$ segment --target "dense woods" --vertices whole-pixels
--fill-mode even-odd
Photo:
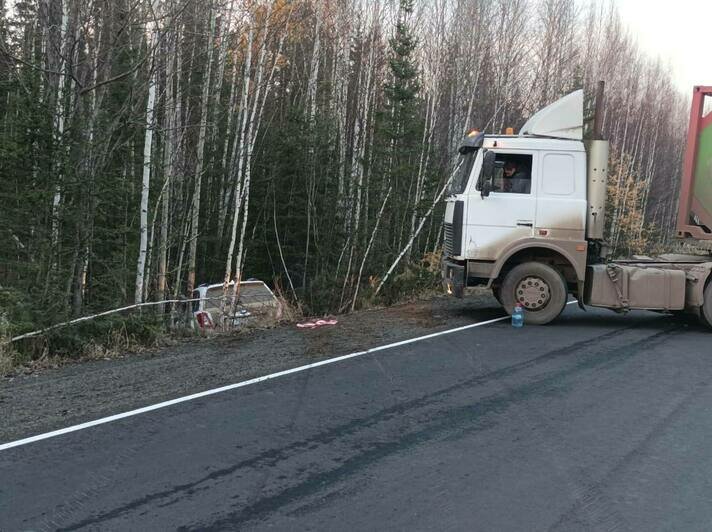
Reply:
[[[14,330],[123,304],[188,296],[197,284],[255,277],[267,281],[305,313],[336,312],[352,309],[376,297],[388,300],[433,281],[442,237],[442,198],[461,137],[473,127],[493,133],[520,126],[532,112],[576,87],[591,93],[599,78],[608,84],[603,128],[612,142],[610,239],[620,254],[641,250],[671,238],[687,116],[687,99],[675,89],[665,64],[642,53],[619,19],[614,2],[551,0],[0,0],[0,296]]]

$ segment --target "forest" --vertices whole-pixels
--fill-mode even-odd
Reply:
[[[621,21],[614,1],[539,0],[0,0],[0,337],[126,304],[189,297],[197,284],[261,278],[303,314],[337,313],[389,302],[433,285],[438,275],[445,188],[457,158],[458,142],[473,127],[488,132],[517,131],[531,113],[576,88],[592,94],[599,79],[607,84],[602,128],[612,142],[608,239],[618,254],[647,251],[666,244],[672,237],[689,101],[674,84],[667,64],[644,53]]]

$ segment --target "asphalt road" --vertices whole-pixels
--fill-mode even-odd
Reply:
[[[324,366],[0,452],[0,530],[224,530],[247,529],[300,530],[710,530],[712,518],[712,332],[653,314],[636,313],[626,317],[598,311],[583,312],[570,305],[556,325],[515,330],[503,322],[446,335]]]

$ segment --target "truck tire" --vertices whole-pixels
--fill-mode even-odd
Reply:
[[[704,302],[700,312],[700,316],[701,320],[707,327],[712,328],[712,282],[708,282],[708,283],[704,291]]]
[[[559,316],[563,310],[566,304],[568,293],[566,282],[560,272],[548,265],[536,262],[528,262],[516,266],[506,274],[500,289],[500,296],[503,307],[511,315],[514,309],[515,304],[520,303],[524,310],[525,323],[532,324],[547,324]]]
[[[501,286],[493,286],[492,289],[492,294],[493,296],[497,301],[500,305],[503,305],[501,298]]]

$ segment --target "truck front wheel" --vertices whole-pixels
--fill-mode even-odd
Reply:
[[[548,265],[536,262],[528,262],[516,266],[507,273],[499,291],[502,305],[509,314],[513,313],[514,307],[518,302],[524,310],[525,323],[536,324],[546,324],[558,317],[565,307],[568,293],[566,283],[560,272]]]

